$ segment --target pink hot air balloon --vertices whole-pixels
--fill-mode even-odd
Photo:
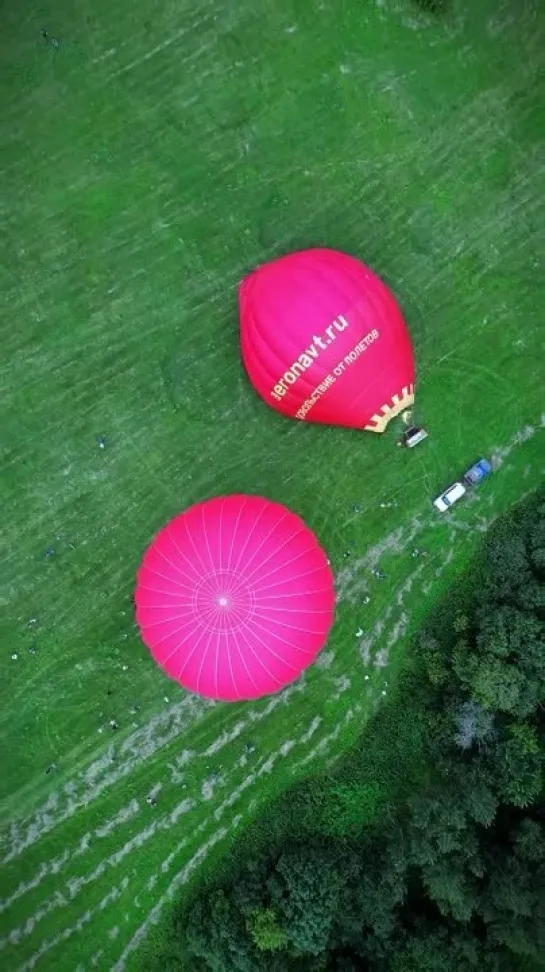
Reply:
[[[282,689],[311,664],[325,643],[333,620],[335,599],[333,581],[325,553],[302,520],[283,506],[255,496],[232,495],[197,504],[171,521],[156,536],[146,552],[138,573],[136,593],[136,617],[144,641],[165,672],[189,690],[207,697],[232,701],[256,698]]]
[[[263,265],[243,280],[240,289],[241,344],[243,361],[254,388],[272,408],[297,419],[383,432],[389,420],[414,402],[414,363],[411,342],[402,314],[392,293],[374,273],[358,260],[343,253],[327,249],[313,249],[295,253]]]

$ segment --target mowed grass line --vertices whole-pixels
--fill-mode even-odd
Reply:
[[[11,823],[31,842],[3,871],[3,899],[33,881],[47,863],[61,867],[15,899],[0,917],[3,938],[23,929],[3,950],[4,968],[71,969],[139,967],[141,945],[154,931],[145,924],[185,866],[188,883],[220,855],[231,837],[280,789],[342,752],[357,736],[395,674],[408,634],[473,551],[481,528],[542,477],[539,235],[543,214],[543,173],[539,155],[543,25],[535,4],[455,3],[441,22],[400,1],[379,6],[306,4],[148,5],[95,2],[76,18],[70,5],[8,13],[1,42],[6,109],[2,115],[4,352],[1,366],[5,557],[2,576],[2,698],[4,856],[12,846]],[[130,601],[136,567],[150,536],[167,518],[197,499],[234,490],[262,493],[286,503],[303,515],[327,547],[339,577],[340,604],[326,668],[314,667],[286,701],[236,707],[184,705],[184,693],[156,672],[134,630]],[[366,259],[397,291],[414,336],[419,370],[419,408],[432,437],[414,456],[392,448],[391,440],[284,422],[254,397],[239,365],[235,284],[250,266],[292,248],[316,244],[341,247]],[[446,523],[433,519],[428,500],[477,456],[495,450],[510,449],[493,482]],[[388,581],[375,584],[368,569],[381,550]],[[62,39],[59,52],[41,43],[41,25]],[[410,559],[411,543],[430,551],[424,566]],[[157,808],[146,807],[145,795],[161,782]],[[368,650],[354,636],[360,624],[373,643]],[[256,755],[240,764],[247,741],[255,741]],[[398,499],[399,509],[379,510],[382,499]],[[531,425],[535,434],[517,445],[515,436]],[[364,609],[357,599],[368,587],[373,600]],[[108,736],[107,719],[116,717],[121,728]],[[94,441],[102,433],[109,441],[103,452]],[[225,731],[225,744],[206,755]],[[379,651],[389,667],[375,667]]]

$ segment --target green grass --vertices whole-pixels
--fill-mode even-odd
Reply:
[[[426,14],[409,0],[332,3],[304,0],[142,4],[97,0],[81,5],[34,3],[5,10],[0,45],[2,212],[2,438],[4,522],[0,633],[3,857],[23,838],[27,845],[3,867],[2,898],[21,892],[0,916],[5,970],[139,969],[143,951],[179,890],[219,859],[235,836],[282,789],[335,759],[354,742],[395,681],[410,634],[472,556],[481,529],[542,478],[541,268],[545,183],[541,158],[544,25],[536,0],[453,0],[443,14]],[[290,505],[318,532],[338,573],[339,613],[322,669],[316,665],[290,695],[252,705],[205,705],[189,698],[155,669],[133,626],[130,598],[140,557],[153,532],[172,515],[198,499],[233,490],[260,493]],[[414,338],[418,367],[418,412],[431,436],[413,455],[392,448],[392,439],[284,421],[253,396],[238,359],[236,284],[249,267],[290,249],[318,244],[341,248],[362,257],[396,289]],[[505,458],[493,481],[445,521],[433,516],[429,499],[477,457],[494,451]],[[381,551],[387,581],[376,585],[368,571]],[[360,624],[371,640],[364,665],[354,632]],[[58,51],[41,41],[42,26],[62,40]],[[146,807],[145,795],[161,782],[158,807]],[[415,544],[430,551],[425,563],[409,558]],[[241,748],[251,739],[257,750],[244,766]],[[373,599],[365,608],[355,602],[368,583]],[[384,512],[377,503],[396,497],[400,506]],[[97,731],[114,716],[118,734]],[[348,566],[342,555],[351,539],[356,543]],[[100,433],[109,438],[106,451],[95,446]],[[216,768],[220,782],[201,789]]]

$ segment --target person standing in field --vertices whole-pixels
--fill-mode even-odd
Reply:
[[[53,47],[58,49],[60,46],[59,40],[53,37],[44,29],[42,29],[41,34],[44,40]]]

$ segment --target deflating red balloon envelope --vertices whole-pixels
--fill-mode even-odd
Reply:
[[[311,664],[325,643],[334,617],[335,598],[333,577],[324,552],[314,535],[301,519],[285,507],[256,496],[232,495],[197,504],[174,519],[157,534],[146,552],[137,576],[136,615],[142,638],[166,673],[190,690],[207,697],[231,701],[256,698],[280,690]]]
[[[360,261],[343,253],[327,249],[314,249],[295,253],[261,266],[244,279],[240,287],[241,345],[243,361],[253,386],[270,406],[293,418],[382,432],[390,420],[414,402],[414,363],[411,342],[402,314],[393,295],[382,281]]]

